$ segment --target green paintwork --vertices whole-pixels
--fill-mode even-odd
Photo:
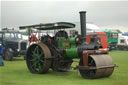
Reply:
[[[77,58],[78,57],[77,48],[75,42],[75,40],[77,36],[73,36],[75,37],[71,37],[67,39],[63,37],[57,37],[56,40],[58,40],[58,47],[62,49],[65,49],[65,55],[64,53],[65,58]]]
[[[117,34],[117,36],[118,36],[118,32],[107,31],[103,31],[107,34],[108,42],[109,43],[114,42],[118,42],[118,37],[117,38],[113,38],[109,35],[112,34]]]
[[[70,48],[69,40],[67,39],[64,38],[66,37],[57,37],[58,43],[58,47],[61,48],[65,48],[63,49]]]
[[[118,43],[118,32],[106,31],[104,31],[107,35],[108,42],[110,50],[112,48],[116,48],[116,44]],[[116,35],[116,37],[113,36]]]
[[[64,37],[57,37],[56,40],[58,40],[58,44],[59,48],[69,48],[76,47],[75,40],[77,36],[73,36],[75,37],[71,37],[67,39]]]
[[[42,50],[40,50],[39,46],[35,46],[37,47],[32,51],[32,59],[29,61],[32,61],[33,65],[32,66],[34,69],[39,71],[43,69],[41,68],[43,68],[41,63],[45,62],[44,61],[44,57],[41,56],[45,56],[44,55]]]
[[[108,43],[115,42],[117,43],[118,41],[118,39],[108,39]]]
[[[75,42],[75,37],[72,37],[69,39],[70,43],[75,43],[74,40]]]
[[[66,49],[66,53],[65,54],[66,56],[64,57],[69,58],[78,58],[78,55],[77,48],[69,48],[71,49]]]
[[[70,46],[72,47],[76,47],[76,45],[75,41],[77,37],[77,34],[76,36],[72,36],[69,38]]]

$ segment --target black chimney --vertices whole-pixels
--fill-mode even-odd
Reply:
[[[80,14],[80,18],[81,28],[81,32],[82,44],[84,42],[85,44],[86,40],[86,11],[81,11],[79,12]]]

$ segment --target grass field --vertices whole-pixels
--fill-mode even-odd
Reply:
[[[111,77],[106,78],[96,79],[91,80],[87,79],[83,79],[77,70],[72,70],[68,72],[63,73],[59,72],[55,72],[51,70],[46,74],[41,75],[35,74],[31,74],[28,70],[26,66],[26,63],[21,56],[21,58],[15,58],[14,61],[8,62],[10,61],[4,61],[5,65],[4,67],[0,67],[0,85],[128,85],[128,51],[114,51],[110,52],[111,57],[112,56],[114,63],[118,65],[120,67],[115,68],[115,70]]]

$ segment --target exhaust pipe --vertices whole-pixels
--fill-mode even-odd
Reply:
[[[81,38],[82,44],[86,42],[86,11],[80,11],[79,14],[80,12],[80,17],[81,29]]]

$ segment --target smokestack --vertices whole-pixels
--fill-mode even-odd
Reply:
[[[86,42],[86,11],[80,11],[79,14],[80,12],[80,17],[81,29],[81,33],[82,43],[85,42]]]

